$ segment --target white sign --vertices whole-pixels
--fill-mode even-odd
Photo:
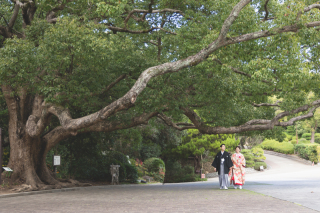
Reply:
[[[13,172],[13,170],[8,167],[4,167],[2,168],[6,171]]]
[[[53,166],[60,166],[60,156],[53,156]]]

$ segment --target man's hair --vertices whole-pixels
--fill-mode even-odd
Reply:
[[[221,144],[220,147],[225,146],[225,144]]]
[[[234,149],[239,148],[240,151],[242,149],[240,148],[242,147],[238,146]]]

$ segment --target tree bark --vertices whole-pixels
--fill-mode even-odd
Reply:
[[[311,131],[311,138],[310,143],[314,143],[315,139],[315,129],[312,128]]]

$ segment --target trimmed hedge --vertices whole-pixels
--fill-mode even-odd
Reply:
[[[254,158],[254,156],[250,149],[243,149],[241,152],[244,156],[246,163],[246,167],[250,168],[254,167],[255,163]]]
[[[244,155],[246,162],[246,167],[251,168],[255,167],[255,165],[261,163],[265,163],[260,161],[262,161],[266,159],[265,155],[264,157],[264,152],[262,148],[255,147],[251,149],[245,149],[240,152]]]
[[[318,145],[312,144],[299,144],[295,145],[295,152],[299,154],[300,157],[311,161],[312,162],[317,163],[319,162],[318,153]]]
[[[309,143],[311,139],[311,133],[304,133],[302,136],[302,138],[305,138]],[[320,133],[315,133],[315,142],[320,144]]]
[[[306,139],[310,141],[311,139],[311,133],[304,133],[304,135],[303,133],[301,137]]]
[[[281,143],[275,140],[271,140],[267,139],[265,141],[261,143],[261,147],[264,149],[269,150],[286,154],[293,154],[294,152],[294,145],[290,142],[281,142]]]

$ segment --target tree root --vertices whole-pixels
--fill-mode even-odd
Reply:
[[[80,183],[79,181],[71,179],[59,179],[57,184],[51,185],[47,185],[42,183],[35,186],[24,184],[20,185],[20,187],[13,189],[12,190],[12,191],[19,192],[24,192],[35,191],[46,190],[57,189],[66,188],[79,187],[88,186],[92,186],[92,184],[86,183]]]

